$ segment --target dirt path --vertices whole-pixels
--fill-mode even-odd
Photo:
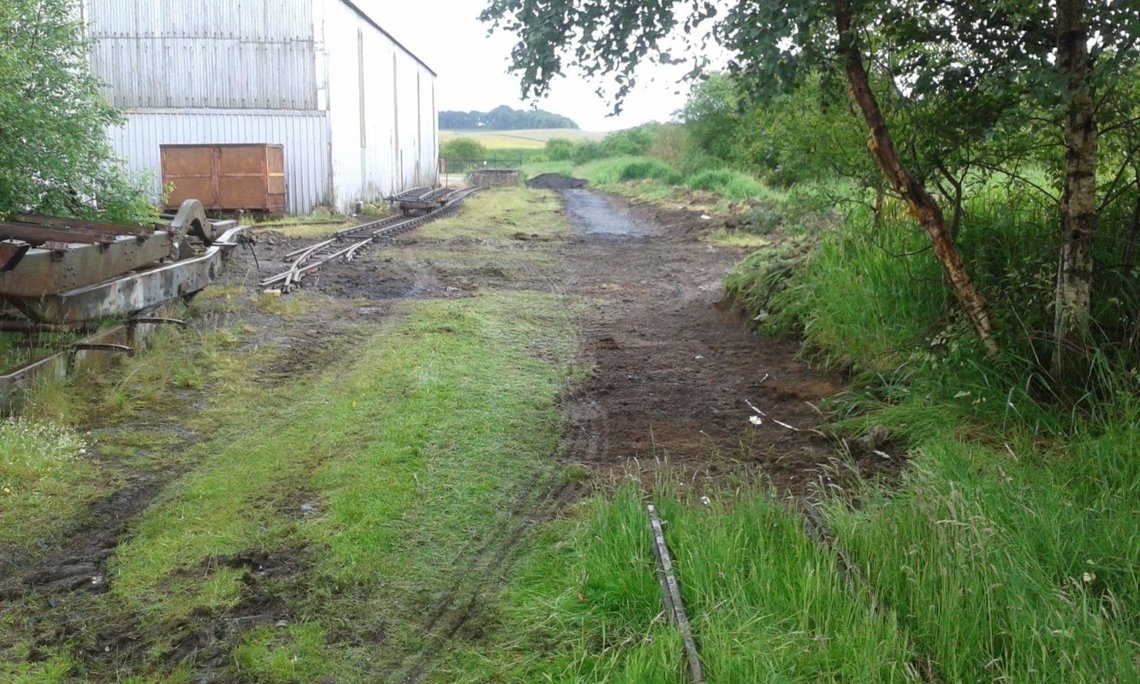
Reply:
[[[835,459],[831,442],[813,431],[823,419],[814,406],[840,389],[839,379],[814,372],[795,358],[796,343],[762,338],[748,331],[722,300],[721,278],[744,255],[740,249],[728,249],[697,241],[692,229],[700,217],[684,212],[651,212],[589,191],[575,190],[564,193],[568,211],[583,238],[560,250],[568,263],[567,290],[590,302],[582,321],[582,340],[586,360],[594,369],[586,383],[564,403],[571,425],[571,458],[591,466],[603,480],[615,480],[631,469],[649,477],[659,461],[680,469],[686,481],[705,480],[724,483],[765,474],[782,492],[805,496]]]

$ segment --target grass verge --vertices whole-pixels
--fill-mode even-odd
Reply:
[[[855,370],[855,388],[834,403],[841,431],[886,434],[892,451],[908,450],[912,462],[903,479],[889,490],[865,483],[846,501],[831,503],[830,518],[839,538],[945,681],[1106,682],[1134,679],[1140,635],[1135,606],[1140,605],[1140,450],[1135,372],[1120,367],[1107,371],[1113,391],[1066,407],[1033,375],[1012,338],[1000,358],[987,358],[956,312],[921,234],[901,216],[887,213],[876,222],[863,210],[855,210],[841,229],[824,235],[810,250],[762,250],[746,259],[725,283],[750,315],[772,331],[799,330],[815,360]],[[963,227],[962,248],[998,302],[1023,301],[1003,330],[1038,329],[1030,303],[1050,296],[1051,276],[1030,269],[1042,242],[1036,235],[1051,229],[1031,207],[1013,217],[978,200]]]
[[[421,620],[444,595],[469,558],[501,543],[513,516],[556,475],[560,418],[554,402],[567,375],[574,342],[564,301],[553,297],[520,294],[413,304],[405,319],[374,333],[351,357],[318,375],[281,388],[254,408],[216,426],[215,438],[202,446],[203,464],[176,482],[138,524],[136,536],[116,553],[110,602],[125,607],[150,629],[150,676],[165,671],[167,655],[218,621],[225,623],[256,605],[280,605],[292,618],[287,629],[257,628],[243,634],[233,653],[237,675],[263,681],[305,681],[315,673],[346,679],[374,678],[378,669],[426,646]],[[252,583],[241,559],[251,557],[276,570],[276,580]]]
[[[550,191],[529,189],[521,187],[502,187],[483,192],[465,201],[457,214],[425,225],[417,229],[417,236],[427,239],[455,239],[459,238],[498,241],[535,237],[549,239],[562,238],[571,232],[557,193]]]
[[[1136,671],[1140,629],[1135,607],[1140,604],[1140,439],[1135,428],[1140,412],[1134,404],[1124,419],[1104,429],[1085,430],[1042,454],[1028,438],[995,448],[953,439],[934,439],[923,442],[915,465],[900,490],[889,495],[870,487],[863,490],[858,510],[835,505],[830,513],[835,530],[877,588],[932,657],[945,681],[1124,682],[1126,673]]]

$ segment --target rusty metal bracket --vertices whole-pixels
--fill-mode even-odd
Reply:
[[[24,256],[32,246],[25,243],[16,244],[8,242],[0,242],[0,272],[5,272],[10,271],[17,266]]]
[[[216,238],[215,228],[208,218],[201,202],[195,199],[188,199],[183,202],[170,225],[170,230],[180,237],[192,233],[208,245],[212,244]]]

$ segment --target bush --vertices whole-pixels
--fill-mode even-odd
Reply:
[[[593,141],[587,141],[578,144],[574,150],[572,156],[572,160],[576,165],[580,165],[605,158],[611,156],[601,144]]]
[[[544,151],[546,159],[550,161],[570,161],[574,154],[576,146],[574,142],[566,139],[554,138],[546,142]]]
[[[670,185],[677,185],[683,182],[683,175],[675,169],[661,161],[645,158],[647,159],[636,159],[626,162],[620,172],[619,180],[638,180],[651,179],[660,180]]]
[[[76,0],[6,0],[0,12],[0,123],[0,215],[20,210],[146,224],[158,218],[142,179],[127,172],[117,158],[106,137],[105,128],[122,123],[121,115],[100,94],[101,85],[90,71],[90,55]]]
[[[730,199],[737,200],[756,198],[765,195],[765,188],[755,179],[745,174],[739,172],[721,168],[705,170],[691,177],[688,181],[688,185],[693,189],[714,192]]]
[[[488,154],[485,146],[476,140],[469,138],[457,138],[443,142],[440,146],[440,156],[446,159],[453,160],[480,161],[487,158]]]

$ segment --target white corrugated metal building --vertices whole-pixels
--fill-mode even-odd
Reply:
[[[437,177],[438,141],[434,71],[390,35],[364,11],[348,0],[84,0],[84,15],[92,45],[93,72],[106,83],[106,97],[126,113],[127,124],[108,130],[109,139],[130,168],[153,173],[156,196],[160,190],[160,144],[284,144],[289,211],[304,214],[321,204],[349,212],[357,201],[372,201],[410,187],[435,184]]]

